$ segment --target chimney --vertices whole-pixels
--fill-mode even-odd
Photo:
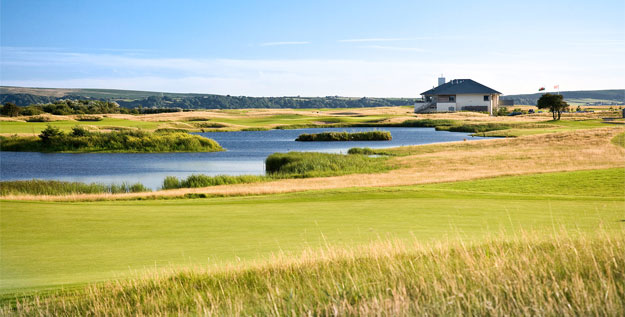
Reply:
[[[438,84],[439,86],[444,84],[445,82],[445,77],[443,77],[442,73],[441,75],[438,79]]]

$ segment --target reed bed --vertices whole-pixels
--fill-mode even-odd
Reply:
[[[392,140],[391,132],[386,131],[367,131],[363,132],[327,132],[312,134],[302,134],[297,137],[295,141],[388,141]]]
[[[392,168],[388,164],[384,164],[387,158],[383,157],[370,157],[363,155],[350,155],[323,153],[306,152],[290,152],[286,153],[275,153],[268,156],[265,162],[266,171],[269,176],[275,178],[302,178],[332,176],[359,173],[374,173],[386,171]]]
[[[131,184],[125,183],[108,185],[96,183],[66,182],[67,181],[44,180],[35,179],[31,180],[11,181],[0,181],[0,196],[19,195],[23,194],[30,195],[63,195],[86,194],[109,194],[130,193],[149,192],[151,190],[140,183]]]
[[[184,179],[180,179],[174,176],[169,176],[164,179],[162,189],[194,188],[214,186],[260,182],[270,180],[270,178],[260,175],[218,175],[214,176],[199,174],[193,174]]]
[[[625,312],[625,237],[622,233],[588,235],[560,232],[551,236],[523,234],[514,238],[492,238],[483,243],[443,242],[425,244],[418,242],[384,241],[363,247],[310,250],[295,259],[281,254],[267,263],[241,267],[199,268],[155,272],[135,279],[113,281],[71,290],[63,290],[5,298],[0,311],[2,315],[32,316],[121,315],[318,316],[356,316],[365,315],[394,316],[455,315],[521,316],[529,315],[552,316],[584,315],[589,316],[623,316]]]

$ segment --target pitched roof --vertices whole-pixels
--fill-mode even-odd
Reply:
[[[436,87],[431,89],[420,94],[423,95],[443,95],[466,94],[502,94],[495,90],[474,81],[470,79],[455,79]]]

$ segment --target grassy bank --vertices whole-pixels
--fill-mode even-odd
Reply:
[[[41,296],[20,298],[14,303],[6,302],[2,308],[3,315],[196,315],[321,315],[383,315],[406,316],[437,315],[488,315],[501,316],[538,315],[560,316],[575,315],[616,316],[625,314],[625,240],[622,235],[572,238],[565,232],[548,239],[529,238],[529,234],[515,239],[494,239],[482,244],[447,243],[432,245],[391,241],[360,248],[340,249],[332,248],[305,254],[294,260],[284,257],[274,259],[272,264],[245,269],[228,269],[211,272],[199,269],[157,274],[130,281],[108,283],[67,291],[59,291]]]
[[[145,192],[150,190],[140,183],[130,184],[125,183],[108,185],[93,183],[70,182],[49,180],[35,180],[15,181],[0,181],[0,195],[2,196],[26,194],[31,195],[56,195],[89,194],[109,193],[113,194],[122,193]]]
[[[368,131],[364,132],[327,132],[311,134],[302,134],[297,137],[295,141],[387,141],[392,140],[391,132],[386,131]]]
[[[0,150],[5,151],[57,152],[131,152],[135,153],[144,152],[210,152],[223,150],[216,141],[201,136],[184,133],[153,133],[142,131],[115,131],[106,133],[98,132],[92,132],[81,127],[75,127],[69,135],[56,128],[50,126],[37,137],[21,137],[17,136],[7,137],[0,137]]]

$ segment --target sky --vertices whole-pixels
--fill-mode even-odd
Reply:
[[[100,88],[258,96],[321,96],[414,97],[435,86],[440,75],[449,79],[470,78],[505,94],[535,93],[541,85],[552,91],[557,84],[561,90],[585,90],[625,88],[625,1],[547,1],[367,1],[331,0],[301,1],[295,0],[237,1],[130,1],[0,0],[0,84],[6,86],[65,88]]]

